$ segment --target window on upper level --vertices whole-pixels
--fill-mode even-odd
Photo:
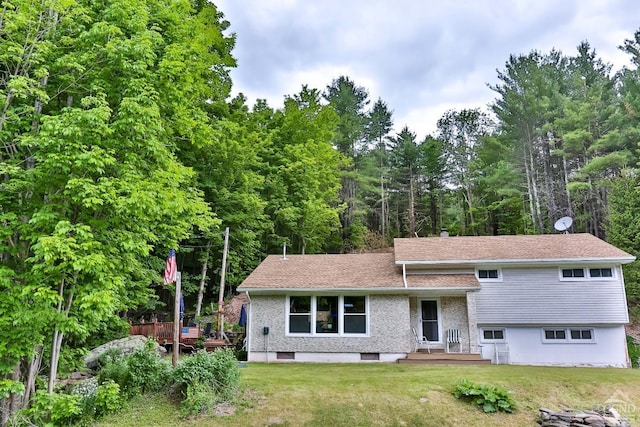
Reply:
[[[476,269],[476,276],[479,281],[502,281],[501,269]]]
[[[597,268],[560,268],[560,280],[565,280],[569,281],[574,280],[609,280],[614,278],[614,269],[610,267],[601,267]]]
[[[613,277],[613,272],[611,268],[590,268],[589,271],[589,276],[592,278],[609,278]]]
[[[565,278],[581,278],[585,277],[585,273],[584,269],[580,268],[574,268],[572,269],[562,269],[562,277]]]

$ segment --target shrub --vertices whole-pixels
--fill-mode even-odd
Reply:
[[[152,339],[148,339],[144,347],[135,351],[126,357],[129,373],[127,385],[129,390],[134,392],[134,394],[142,394],[149,391],[159,391],[167,385],[170,379],[170,366],[168,362],[162,360],[156,351],[156,342]]]
[[[126,356],[117,350],[110,350],[103,355],[100,360],[99,383],[104,383],[110,380],[118,384],[121,392],[130,397],[150,391],[158,391],[165,387],[171,379],[170,371],[171,367],[169,362],[162,360],[155,350],[156,344],[155,340],[149,338],[143,347]]]
[[[81,419],[82,411],[80,406],[81,396],[72,394],[63,394],[55,393],[49,394],[44,390],[39,390],[35,395],[31,407],[27,409],[24,413],[31,423],[35,425],[42,426],[46,425],[53,426],[63,426],[74,425]]]
[[[70,394],[79,396],[80,400],[79,404],[81,411],[80,415],[83,420],[92,419],[95,415],[95,404],[98,387],[98,382],[96,378],[90,378],[72,387]]]
[[[455,397],[459,399],[463,398],[480,407],[484,412],[489,413],[500,411],[511,413],[516,409],[516,403],[512,398],[510,392],[500,387],[483,385],[477,385],[472,383],[467,380],[463,379],[456,387],[453,393]]]
[[[231,400],[235,397],[239,388],[240,375],[237,360],[232,349],[220,349],[211,353],[201,350],[182,360],[173,371],[173,379],[183,398],[183,412],[190,413],[197,413],[205,410],[213,404],[220,401]]]
[[[109,380],[99,386],[95,398],[95,417],[101,417],[105,415],[116,411],[121,408],[121,404],[120,389],[119,385],[112,380]]]
[[[635,340],[632,336],[627,335],[627,342],[628,354],[632,364],[632,368],[638,368],[640,360],[640,346]]]
[[[183,417],[190,415],[194,415],[205,412],[216,404],[217,398],[214,388],[211,384],[206,384],[195,382],[187,386],[186,398],[181,403],[181,408],[180,415]]]
[[[119,385],[120,389],[123,393],[128,394],[129,368],[127,361],[125,357],[119,349],[112,349],[104,353],[99,361],[100,367],[98,374],[99,383],[104,383],[110,381],[112,381]]]

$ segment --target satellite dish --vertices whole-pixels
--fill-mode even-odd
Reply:
[[[569,232],[567,231],[571,226],[573,222],[572,218],[568,216],[566,216],[557,220],[554,225],[554,228],[558,231],[564,232],[565,234]]]

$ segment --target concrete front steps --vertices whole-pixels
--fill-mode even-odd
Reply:
[[[424,351],[419,351],[415,353],[408,353],[406,359],[399,359],[397,363],[404,364],[441,364],[464,365],[483,365],[492,363],[491,359],[482,359],[480,354],[460,353],[446,353],[441,350],[432,350],[431,353]]]

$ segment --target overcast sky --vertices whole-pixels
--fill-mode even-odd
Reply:
[[[396,132],[406,125],[421,138],[435,131],[437,121],[448,109],[485,108],[496,96],[486,85],[497,83],[497,69],[502,70],[510,54],[526,54],[535,49],[545,54],[554,48],[573,56],[580,41],[588,40],[601,59],[612,64],[615,70],[629,64],[627,56],[617,48],[640,28],[640,2],[636,0],[481,0],[474,1],[417,0],[213,0],[231,24],[227,33],[236,33],[237,39],[233,54],[239,65],[232,73],[233,94],[244,93],[252,106],[257,98],[266,99],[272,108],[282,108],[284,96],[298,93],[304,84],[324,91],[334,78],[345,75],[367,90],[372,104],[380,97],[392,109]]]

